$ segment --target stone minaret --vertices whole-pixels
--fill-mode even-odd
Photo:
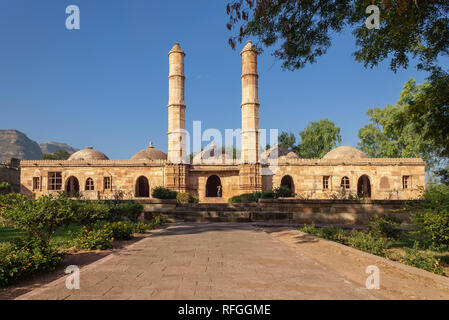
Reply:
[[[169,91],[168,114],[168,161],[172,163],[185,163],[186,154],[185,113],[184,90],[185,86],[184,65],[184,58],[185,54],[178,43],[176,43],[168,54],[169,58]]]
[[[257,58],[257,52],[255,46],[249,40],[241,52],[242,60],[242,74],[241,78],[242,84],[242,95],[241,114],[242,120],[241,135],[242,139],[241,143],[242,151],[242,163],[258,163],[259,139],[259,112],[258,89]]]
[[[242,116],[241,139],[241,145],[242,151],[241,155],[240,176],[240,189],[242,193],[260,191],[262,190],[259,157],[259,112],[258,89],[257,58],[258,52],[250,40],[249,40],[241,52],[242,60],[242,74],[241,78],[242,84],[242,97],[241,112]]]

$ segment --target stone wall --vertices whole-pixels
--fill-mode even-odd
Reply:
[[[183,221],[198,222],[272,222],[296,224],[310,223],[321,224],[337,224],[366,225],[370,217],[376,214],[395,215],[407,221],[408,217],[404,210],[408,201],[396,200],[372,200],[368,201],[352,200],[311,200],[289,199],[278,199],[276,200],[262,200],[258,203],[232,204],[190,204],[174,206],[173,204],[168,205],[160,204],[145,204],[145,218],[149,219],[156,215],[162,215],[167,222],[179,222]]]
[[[0,182],[6,182],[10,184],[13,192],[20,192],[20,172],[19,161],[16,159],[12,158],[5,163],[0,164]]]

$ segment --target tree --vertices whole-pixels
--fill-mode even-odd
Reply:
[[[296,139],[294,134],[290,132],[286,132],[282,131],[278,138],[278,145],[283,148],[289,149],[290,150],[294,150],[296,142]]]
[[[408,121],[409,103],[415,100],[428,85],[430,84],[426,83],[418,85],[414,79],[410,79],[405,84],[396,105],[387,105],[383,109],[377,108],[372,108],[368,109],[367,114],[371,122],[359,130],[358,135],[360,140],[358,144],[359,148],[372,158],[380,157],[395,158],[420,157],[427,161],[432,168],[436,161],[435,155],[431,143],[422,136],[421,132],[414,123]]]
[[[228,30],[238,29],[238,34],[229,37],[229,43],[234,49],[237,42],[249,37],[256,37],[259,41],[258,46],[261,51],[265,47],[275,47],[273,55],[282,61],[284,69],[294,70],[315,62],[317,58],[326,53],[331,44],[331,35],[350,29],[354,35],[357,48],[353,54],[356,61],[363,63],[365,67],[373,67],[390,58],[390,69],[395,72],[401,68],[408,69],[410,57],[416,59],[416,69],[429,71],[428,84],[409,104],[407,119],[420,129],[425,140],[429,140],[440,157],[449,157],[449,151],[449,73],[438,65],[441,57],[449,55],[449,1],[445,0],[228,0],[227,11],[229,18],[227,25]],[[369,29],[364,25],[368,15],[365,10],[374,3],[380,10],[380,27],[377,31]]]
[[[318,121],[310,122],[306,128],[298,134],[301,136],[301,141],[296,150],[297,154],[302,158],[320,158],[337,146],[337,144],[341,142],[340,128],[336,126],[333,122],[326,118]]]
[[[326,53],[331,44],[331,35],[346,29],[351,30],[355,36],[358,49],[354,54],[356,60],[367,66],[374,66],[391,56],[390,68],[395,71],[401,67],[407,69],[410,57],[417,57],[420,62],[418,67],[427,68],[434,64],[440,55],[449,54],[449,3],[445,0],[228,0],[227,11],[229,18],[227,25],[228,30],[237,29],[239,33],[230,37],[228,42],[232,47],[249,37],[257,37],[263,47],[276,47],[273,55],[284,61],[282,67],[293,70],[303,67],[308,63],[314,63],[318,57]],[[367,7],[374,4],[380,8],[380,30],[370,30],[365,25],[368,15],[366,11]]]
[[[59,227],[67,225],[75,220],[76,212],[76,202],[72,200],[64,194],[59,194],[58,196],[48,195],[39,197],[35,200],[30,196],[13,193],[12,194],[0,196],[0,216],[9,224],[17,228],[26,230],[36,239],[41,248],[47,248],[53,235]]]
[[[56,150],[54,153],[50,154],[42,154],[41,160],[67,160],[70,156],[71,154],[68,152],[64,150]]]

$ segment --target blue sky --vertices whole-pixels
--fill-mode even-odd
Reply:
[[[179,42],[185,52],[186,94],[186,124],[189,131],[193,120],[202,120],[202,129],[215,128],[240,128],[241,68],[240,46],[234,51],[227,44],[230,33],[226,28],[227,17],[224,2],[205,0],[186,1],[110,0],[33,1],[15,0],[0,0],[0,129],[18,129],[37,142],[55,141],[67,143],[78,148],[93,146],[113,159],[128,159],[152,140],[156,147],[167,152],[168,53],[174,42]],[[403,85],[411,76],[421,83],[427,75],[416,71],[412,68],[394,74],[385,63],[373,69],[366,69],[351,56],[356,47],[352,34],[346,33],[336,37],[330,50],[314,64],[297,71],[282,71],[280,62],[272,57],[270,47],[259,58],[259,74],[260,128],[276,128],[297,133],[311,121],[328,118],[340,127],[344,144],[357,146],[357,131],[369,121],[365,114],[369,107],[382,107],[396,102]],[[81,30],[70,31],[65,28],[65,8],[72,4],[79,6],[81,14]]]

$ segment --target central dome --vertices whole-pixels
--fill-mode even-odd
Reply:
[[[368,157],[365,153],[358,149],[350,146],[341,146],[332,150],[322,157],[326,160],[343,159],[353,159],[368,158]]]
[[[135,154],[131,159],[132,160],[165,160],[167,159],[167,155],[161,151],[157,149],[155,149],[152,143],[153,142],[150,142],[149,146],[145,149]]]
[[[69,160],[109,160],[109,158],[103,153],[97,150],[93,149],[93,147],[86,147],[85,149],[81,150],[78,151],[72,154],[68,159]]]

